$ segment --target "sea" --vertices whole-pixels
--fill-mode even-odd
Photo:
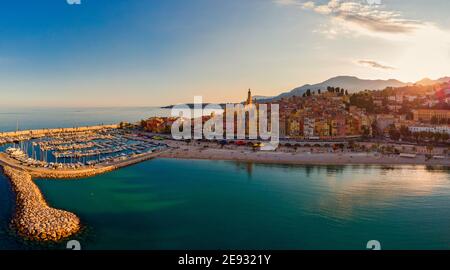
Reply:
[[[365,250],[369,241],[377,241],[384,250],[415,250],[419,249],[440,250],[450,250],[450,169],[445,167],[352,165],[344,166],[313,166],[247,163],[227,161],[154,159],[115,171],[86,179],[66,181],[62,180],[34,179],[50,206],[76,213],[84,226],[79,234],[55,244],[43,244],[23,241],[9,226],[14,210],[14,200],[9,181],[0,173],[0,250],[66,249],[67,240],[79,240],[82,249],[91,250],[200,250],[209,249],[232,250],[241,249],[264,250],[268,249],[283,250]],[[162,115],[168,112],[158,108],[87,108],[81,109],[36,109],[0,111],[0,129],[4,131],[19,129],[66,127],[126,121],[132,122],[152,116]]]

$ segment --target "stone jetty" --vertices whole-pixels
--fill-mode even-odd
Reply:
[[[141,162],[158,156],[161,152],[154,152],[137,155],[131,158],[122,160],[105,165],[98,165],[90,168],[80,169],[65,169],[61,170],[45,168],[36,168],[27,166],[14,159],[10,158],[4,153],[0,153],[0,165],[3,169],[6,176],[10,179],[13,190],[16,195],[16,209],[15,214],[11,223],[16,231],[25,239],[37,241],[58,241],[74,234],[80,230],[80,220],[75,214],[65,211],[52,208],[48,206],[41,192],[32,179],[34,177],[40,178],[61,179],[74,179],[88,177],[104,173]]]
[[[14,169],[5,165],[4,171],[11,181],[12,187],[16,195],[16,210],[12,222],[13,226],[21,236],[28,240],[45,241],[57,241],[72,235],[80,230],[80,220],[75,214],[62,210],[51,208],[46,202],[40,191],[33,181],[31,175],[25,171]]]

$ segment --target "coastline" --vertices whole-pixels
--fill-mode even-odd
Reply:
[[[190,142],[167,139],[163,142],[168,146],[167,150],[138,154],[122,159],[110,161],[87,167],[74,169],[70,168],[57,169],[42,167],[36,167],[12,158],[5,153],[0,153],[0,165],[11,182],[16,198],[16,209],[11,224],[23,238],[38,241],[58,241],[79,232],[81,220],[74,214],[48,206],[41,192],[34,182],[32,178],[59,179],[76,179],[90,177],[109,172],[154,158],[212,160],[217,160],[267,164],[303,165],[380,165],[387,166],[404,165],[443,166],[450,169],[450,160],[446,157],[442,159],[426,159],[425,155],[418,155],[414,157],[402,157],[398,155],[385,155],[378,153],[339,151],[332,151],[328,148],[314,147],[299,147],[293,148],[281,146],[275,151],[258,151],[250,146],[227,145],[223,146],[211,141],[196,141]],[[25,131],[21,136],[36,136],[35,132]],[[153,140],[145,139],[154,143],[161,142]],[[95,130],[101,127],[91,127]],[[92,130],[89,126],[85,130]]]
[[[425,156],[418,156],[414,158],[406,158],[395,155],[386,155],[370,153],[354,152],[321,153],[299,152],[289,152],[281,150],[277,151],[254,151],[248,147],[244,147],[238,148],[234,147],[225,149],[218,148],[216,143],[201,143],[201,145],[188,145],[183,142],[169,142],[170,149],[158,156],[162,158],[181,159],[219,160],[273,164],[300,165],[412,165],[435,166],[441,166],[450,167],[450,159],[434,159],[426,160]]]

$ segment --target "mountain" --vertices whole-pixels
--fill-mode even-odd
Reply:
[[[260,100],[265,100],[273,98],[273,97],[268,96],[264,96],[256,95],[257,96],[253,96],[252,99],[255,100],[259,101]]]
[[[353,93],[366,90],[382,90],[388,87],[399,87],[411,85],[394,79],[386,80],[366,80],[360,79],[356,77],[350,76],[338,76],[317,84],[312,85],[308,84],[302,86],[294,89],[290,91],[269,99],[267,100],[277,100],[282,98],[286,98],[294,96],[301,96],[309,89],[312,91],[323,90],[321,91],[326,91],[328,87],[339,87],[349,91],[349,93]]]
[[[445,77],[435,80],[433,80],[429,78],[425,78],[415,83],[417,85],[421,85],[425,86],[434,85],[434,84],[450,82],[450,77]]]

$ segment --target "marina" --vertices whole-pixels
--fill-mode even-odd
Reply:
[[[15,195],[15,213],[10,223],[14,229],[22,238],[40,242],[57,242],[78,232],[80,228],[80,220],[75,214],[49,207],[32,178],[70,179],[90,177],[147,160],[155,157],[169,146],[121,129],[106,127],[102,128],[94,127],[92,129],[86,128],[81,131],[71,130],[64,130],[49,132],[43,132],[37,135],[30,131],[26,131],[20,135],[15,134],[2,137],[0,148],[0,164],[3,168],[3,171],[10,181]]]
[[[17,138],[13,137],[2,138],[3,143],[0,147],[0,151],[4,151],[9,157],[15,159],[22,165],[37,168],[48,168],[57,169],[70,168],[74,169],[94,166],[100,164],[107,164],[133,157],[137,155],[146,154],[161,150],[168,146],[160,142],[155,142],[150,139],[144,139],[136,135],[117,129],[106,128],[101,130],[94,130],[78,132],[63,132],[54,134],[34,136],[26,138],[23,135]]]

